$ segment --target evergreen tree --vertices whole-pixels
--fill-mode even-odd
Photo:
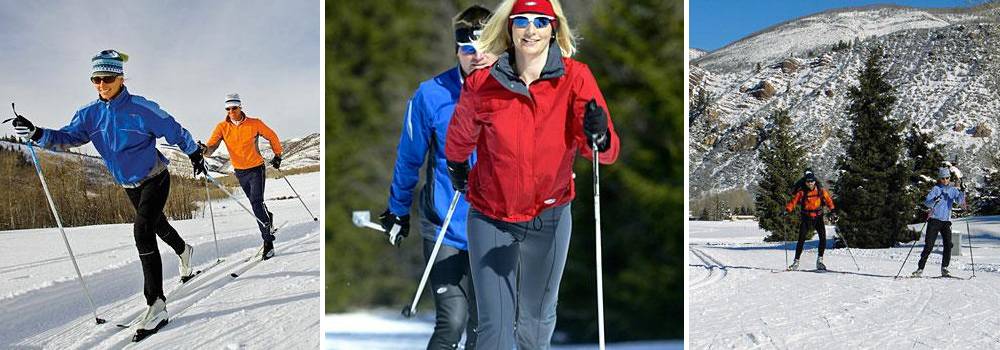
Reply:
[[[757,156],[764,166],[755,199],[756,214],[760,228],[771,233],[764,240],[770,242],[783,240],[787,237],[794,237],[798,226],[798,218],[794,215],[789,218],[782,215],[785,211],[784,207],[791,198],[789,191],[802,172],[804,165],[805,150],[795,141],[791,128],[791,119],[787,110],[777,110],[770,115],[768,124],[770,129],[761,132],[762,146]]]
[[[710,102],[712,98],[712,94],[706,89],[700,89],[693,100],[691,101],[690,110],[690,116],[689,120],[692,120],[697,117],[703,115],[708,111],[710,106]]]
[[[992,155],[991,165],[992,169],[984,177],[984,182],[982,187],[977,188],[978,196],[975,205],[975,211],[980,215],[996,215],[1000,214],[1000,155],[996,154]]]
[[[859,73],[859,85],[851,87],[848,94],[850,102],[847,110],[852,132],[844,141],[845,153],[837,164],[841,175],[835,185],[836,201],[841,214],[837,226],[837,232],[855,246],[861,248],[886,248],[894,245],[904,233],[909,218],[905,216],[909,205],[906,190],[910,171],[900,160],[903,148],[903,128],[901,123],[889,117],[896,99],[894,88],[885,78],[882,47],[876,46],[870,49],[864,65]]]
[[[916,125],[910,125],[905,142],[907,157],[906,162],[911,172],[907,192],[908,210],[904,215],[909,223],[917,223],[925,220],[923,201],[925,195],[936,183],[937,170],[945,159],[937,148],[933,146],[934,137],[921,131]],[[915,232],[904,238],[919,239],[919,233]],[[905,239],[901,241],[908,241],[911,239]]]

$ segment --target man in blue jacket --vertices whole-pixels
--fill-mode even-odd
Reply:
[[[93,57],[91,80],[100,97],[80,108],[67,126],[57,130],[37,128],[26,118],[19,116],[14,120],[14,128],[18,135],[49,149],[67,149],[91,142],[101,156],[116,182],[123,186],[136,212],[134,223],[134,237],[143,272],[145,300],[148,308],[138,321],[135,342],[153,333],[168,322],[162,283],[162,265],[156,240],[157,235],[179,255],[181,281],[185,281],[192,276],[190,261],[193,250],[169,223],[163,212],[169,192],[170,178],[167,169],[168,159],[156,149],[156,140],[162,137],[188,154],[195,174],[206,172],[201,149],[186,129],[156,103],[137,95],[132,95],[124,85],[124,65],[129,56],[115,50],[105,50]]]
[[[421,227],[425,260],[429,260],[437,234],[442,225],[454,193],[447,171],[447,161],[444,154],[447,127],[460,94],[464,77],[475,70],[488,67],[497,60],[495,56],[477,52],[474,43],[491,13],[485,6],[473,5],[460,13],[453,20],[456,42],[456,55],[460,65],[421,83],[408,104],[404,120],[387,208],[379,218],[388,235],[396,227],[399,234],[389,237],[389,243],[395,245],[408,234],[411,205],[413,201],[413,193],[420,176],[419,171],[426,159],[429,163],[426,169],[425,184],[420,193]],[[460,198],[439,251],[435,259],[429,280],[436,307],[436,325],[427,349],[456,349],[465,330],[466,336],[465,349],[475,349],[477,319],[474,290],[470,273],[466,234],[466,222],[469,206],[464,198]]]
[[[951,275],[948,268],[950,262],[952,245],[951,238],[951,211],[954,204],[960,204],[967,209],[967,205],[964,191],[954,187],[950,184],[951,172],[949,168],[943,167],[939,169],[938,183],[926,197],[924,203],[931,211],[927,224],[925,243],[918,265],[918,269],[911,276],[920,277],[939,233],[943,239],[941,276],[946,277]]]

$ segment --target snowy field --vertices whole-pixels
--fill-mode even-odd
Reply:
[[[823,260],[831,272],[779,272],[785,268],[784,244],[763,242],[764,232],[758,229],[756,222],[690,222],[690,241],[688,257],[689,345],[695,349],[747,348],[780,349],[1000,349],[1000,217],[980,217],[970,219],[976,277],[969,280],[932,278],[940,275],[941,252],[939,240],[928,261],[923,278],[893,280],[909,249],[909,244],[887,249],[852,249],[861,270],[856,269],[847,249],[828,249]],[[962,232],[962,256],[953,256],[950,267],[953,275],[965,278],[973,275],[965,220],[956,220],[952,229]],[[818,238],[806,242],[800,268],[811,270],[815,268]],[[907,275],[916,269],[922,242],[914,250],[902,272]],[[833,244],[833,226],[827,226],[828,246]],[[794,253],[794,241],[787,245],[790,260]]]
[[[265,199],[277,225],[286,224],[277,234],[275,258],[250,267],[242,261],[256,252],[262,243],[254,218],[228,198],[213,198],[219,256],[216,251],[210,220],[199,212],[195,219],[170,222],[188,243],[194,246],[193,264],[196,271],[214,265],[220,255],[223,261],[189,282],[170,299],[169,295],[178,287],[177,256],[165,243],[158,241],[163,262],[164,287],[170,321],[162,330],[139,343],[129,345],[133,331],[117,328],[115,323],[127,323],[146,309],[142,293],[142,275],[130,224],[122,224],[68,228],[67,233],[87,283],[93,293],[99,316],[107,320],[107,324],[95,325],[90,307],[75,274],[57,228],[0,232],[0,315],[0,349],[116,349],[126,347],[140,349],[316,349],[320,347],[320,245],[322,230],[295,198],[277,199],[294,195],[282,179],[268,179]],[[322,177],[318,172],[288,177],[314,214],[320,212]],[[248,206],[239,188],[231,189]],[[229,273],[245,271],[236,279]]]
[[[373,310],[361,312],[327,315],[324,323],[326,348],[332,350],[384,350],[425,349],[434,329],[434,315],[432,309],[427,312],[421,313],[411,319],[404,319],[398,311],[386,310]],[[607,349],[620,350],[666,350],[683,349],[682,342],[678,341],[650,341],[607,344]],[[597,344],[584,344],[582,345],[554,345],[551,349],[562,350],[585,350],[598,349]],[[425,305],[423,308],[432,308],[432,305]]]

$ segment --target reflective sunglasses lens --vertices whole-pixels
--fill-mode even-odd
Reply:
[[[548,18],[542,17],[538,17],[534,19],[533,23],[535,27],[540,29],[546,27],[550,24],[551,20]]]
[[[239,109],[239,107],[226,107],[225,110],[227,111]]]
[[[520,29],[527,28],[530,22],[528,18],[523,16],[513,17],[512,22],[513,26]]]
[[[96,77],[91,77],[91,82],[94,84],[98,84],[103,81],[105,84],[109,84],[115,81],[118,78],[115,76],[94,76]]]
[[[460,52],[465,55],[473,55],[477,53],[476,48],[472,45],[460,45]]]

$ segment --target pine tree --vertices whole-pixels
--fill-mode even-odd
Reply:
[[[991,165],[992,169],[984,176],[984,182],[982,187],[977,188],[978,196],[975,202],[975,211],[980,215],[996,215],[1000,214],[1000,155],[994,154],[991,161]]]
[[[921,131],[916,125],[911,125],[906,139],[907,165],[911,172],[907,192],[907,210],[904,214],[909,224],[925,221],[923,202],[924,195],[935,185],[935,179],[938,169],[945,159],[938,149],[933,146],[934,137]],[[908,241],[919,238],[919,233],[913,232],[900,241]]]
[[[889,117],[896,99],[894,89],[885,78],[882,47],[876,46],[870,49],[864,66],[859,73],[859,85],[851,87],[848,94],[850,102],[847,111],[852,130],[850,136],[844,139],[845,153],[838,162],[840,176],[835,186],[836,202],[841,214],[837,226],[837,232],[858,248],[886,248],[894,245],[906,230],[908,200],[906,190],[910,171],[900,160],[903,148],[903,128],[901,123]]]
[[[770,115],[768,124],[771,128],[762,132],[761,138],[764,142],[757,156],[764,166],[755,199],[756,214],[759,227],[764,230],[770,232],[770,236],[765,237],[765,241],[781,241],[788,237],[793,237],[799,220],[793,215],[790,219],[782,216],[785,204],[792,198],[788,190],[794,184],[804,168],[805,150],[795,141],[791,128],[791,119],[787,110],[777,110]]]

